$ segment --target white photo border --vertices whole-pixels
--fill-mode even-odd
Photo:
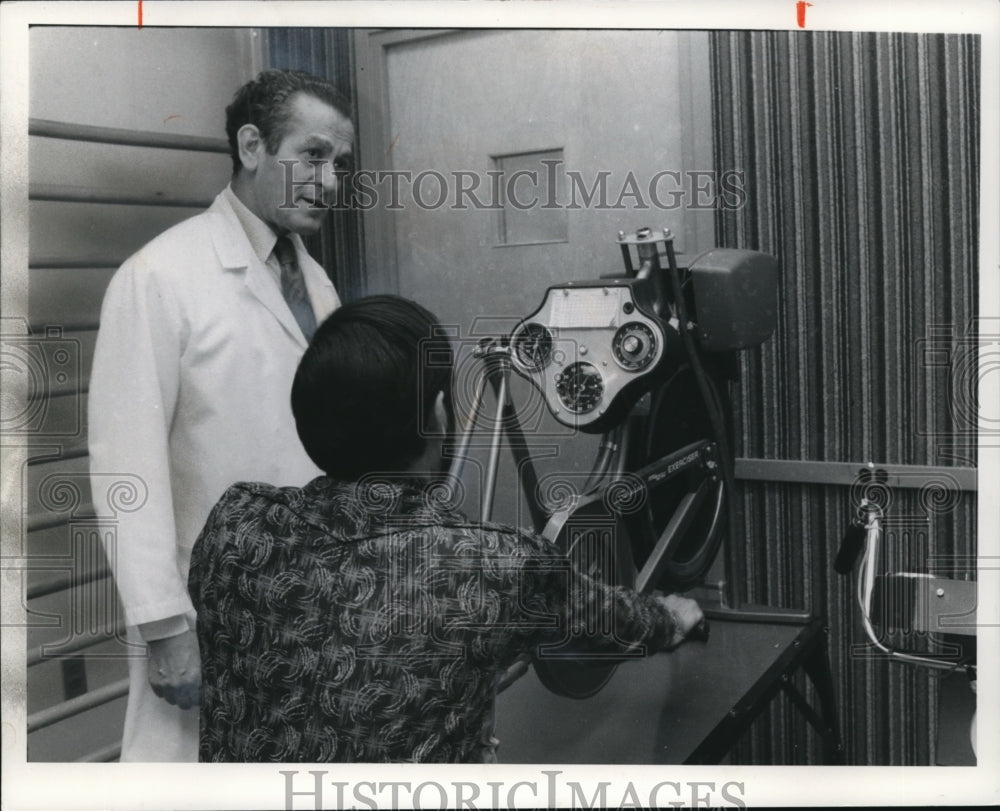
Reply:
[[[367,765],[49,764],[25,762],[25,636],[18,569],[20,510],[19,469],[8,446],[3,452],[3,686],[2,787],[4,808],[175,808],[180,809],[287,808],[286,771],[294,770],[294,808],[313,808],[309,770],[324,772],[324,807],[337,801],[335,782],[346,782],[345,805],[368,805],[351,791],[361,784],[406,781],[447,786],[463,781],[483,787],[474,807],[489,807],[493,796],[519,807],[570,806],[566,783],[577,780],[590,798],[600,780],[613,781],[606,797],[621,804],[644,802],[653,787],[665,781],[740,785],[729,793],[747,806],[1000,804],[1000,706],[998,699],[1000,635],[1000,587],[1000,522],[1000,484],[1000,446],[996,426],[1000,408],[1000,387],[988,366],[990,347],[981,349],[978,529],[980,566],[979,620],[978,767],[897,767],[477,766],[440,767]],[[28,205],[28,28],[35,24],[118,26],[141,25],[148,27],[485,27],[759,29],[796,30],[795,0],[752,2],[635,0],[631,2],[421,2],[199,2],[125,2],[4,2],[0,8],[0,109],[2,113],[0,219],[0,313],[5,318],[27,315]],[[982,37],[981,102],[980,318],[1000,319],[1000,93],[1000,4],[987,0],[897,4],[883,0],[856,2],[813,1],[807,11],[807,30],[874,30],[978,34]],[[421,797],[427,807],[442,807],[441,795],[429,786]],[[399,792],[399,807],[408,807],[413,793]],[[4,401],[19,396],[16,390],[3,392]],[[491,793],[490,782],[502,784],[498,794]]]

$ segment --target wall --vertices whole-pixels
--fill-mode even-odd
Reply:
[[[737,539],[746,575],[739,588],[751,602],[811,609],[826,616],[848,762],[863,764],[930,764],[936,760],[938,681],[927,670],[874,657],[862,634],[852,578],[836,575],[831,567],[841,539],[863,496],[882,504],[886,513],[886,569],[975,579],[976,352],[978,343],[979,47],[978,37],[857,33],[716,32],[711,35],[716,158],[719,168],[747,172],[748,205],[718,214],[718,243],[765,250],[777,256],[781,266],[778,331],[771,341],[742,357],[738,456],[766,460],[780,480],[744,482],[741,505],[746,536]],[[781,708],[751,736],[743,758],[800,762],[815,753],[798,747],[802,725]],[[902,471],[893,484],[872,486],[851,478],[868,462]],[[801,481],[801,468],[782,464],[809,460],[813,481]],[[927,636],[913,635],[894,643],[923,649]],[[838,483],[838,462],[853,471]]]
[[[121,641],[94,642],[117,626],[120,616],[111,579],[98,576],[105,565],[90,516],[85,423],[87,382],[103,292],[117,265],[148,239],[206,205],[229,179],[231,164],[224,141],[224,107],[237,87],[252,75],[260,61],[254,32],[249,29],[194,29],[34,27],[29,38],[31,139],[29,144],[30,220],[28,322],[45,358],[30,395],[39,419],[27,472],[26,550],[39,564],[28,574],[29,650],[28,696],[30,760],[115,759],[123,714],[126,649]],[[67,698],[88,705],[103,695],[112,702],[49,724],[52,708]],[[77,129],[70,134],[45,122],[114,129],[139,145],[107,143],[123,135]],[[173,148],[147,146],[150,139]],[[42,137],[41,131],[65,137]]]

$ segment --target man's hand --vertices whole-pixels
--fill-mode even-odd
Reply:
[[[657,600],[665,607],[673,620],[674,628],[674,634],[667,649],[672,649],[678,646],[686,639],[708,639],[708,627],[702,611],[695,600],[672,594],[665,596],[657,596]]]
[[[201,678],[199,649],[195,633],[189,630],[179,635],[148,642],[149,652],[148,676],[151,687],[157,696],[182,709],[187,709],[198,704]]]

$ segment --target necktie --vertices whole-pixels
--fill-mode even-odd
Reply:
[[[280,236],[275,244],[274,253],[281,267],[281,287],[283,296],[300,327],[307,341],[310,341],[316,329],[316,319],[309,298],[302,272],[298,264],[294,247],[290,239],[285,236]]]

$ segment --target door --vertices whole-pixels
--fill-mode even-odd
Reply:
[[[714,200],[719,189],[712,173],[708,41],[704,32],[613,30],[363,31],[357,33],[360,168],[358,201],[364,206],[369,291],[396,292],[425,304],[463,342],[507,331],[539,305],[549,284],[622,272],[616,234],[646,226],[671,228],[678,251],[689,256],[712,245]],[[573,439],[519,385],[513,393],[526,404],[526,429],[548,460],[543,466],[574,483],[586,474],[596,442],[591,436]],[[505,474],[500,477],[495,516],[525,525],[529,523]],[[470,395],[474,375],[460,353],[457,392],[460,411]],[[480,477],[469,472],[467,511],[475,514]]]

